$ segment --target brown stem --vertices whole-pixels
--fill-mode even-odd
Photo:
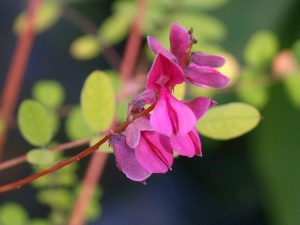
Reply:
[[[120,57],[117,51],[108,44],[106,42],[101,36],[101,34],[99,34],[97,26],[91,21],[82,15],[72,7],[65,4],[63,5],[62,6],[62,16],[70,23],[74,26],[78,28],[84,33],[92,34],[92,35],[96,36],[98,40],[101,45],[101,49],[103,49],[102,53],[104,57],[111,67],[117,70],[119,69],[120,61]]]
[[[62,151],[88,144],[91,138],[83,138],[85,139],[80,139],[75,141],[69,142],[55,146],[49,148],[50,150],[55,151]],[[0,163],[0,171],[7,169],[22,163],[26,161],[26,155],[23,155]]]
[[[84,220],[87,208],[86,206],[88,206],[96,188],[98,181],[100,178],[104,169],[104,166],[107,158],[107,154],[99,152],[95,152],[97,153],[94,153],[89,163],[88,169],[87,169],[81,190],[85,190],[80,192],[78,199],[73,209],[76,213],[71,216],[69,223],[71,225],[79,225],[84,223]]]
[[[23,186],[40,177],[54,172],[72,163],[80,160],[81,159],[86,157],[91,154],[95,151],[112,136],[113,133],[119,133],[125,130],[127,128],[126,127],[132,122],[127,120],[122,124],[118,127],[114,129],[111,133],[105,136],[99,141],[94,145],[84,150],[78,154],[66,160],[60,162],[49,168],[37,173],[22,179],[18,181],[14,182],[1,186],[0,187],[0,192],[5,192],[20,188]],[[133,120],[144,116],[149,114],[153,109],[155,105],[156,104],[153,104],[142,112],[134,116]]]
[[[104,155],[98,156],[94,155],[92,160],[89,165],[83,181],[83,187],[82,187],[69,221],[69,225],[82,225],[85,220],[85,209],[87,208],[96,186],[101,175],[104,167],[106,157]],[[138,54],[141,45],[142,39],[142,21],[143,23],[146,7],[146,0],[137,0],[138,5],[137,10],[135,21],[132,28],[129,38],[126,45],[125,52],[120,69],[121,79],[123,80],[122,85],[123,90],[126,81],[130,76],[134,69]],[[124,130],[128,125],[129,121],[126,121],[120,131]],[[98,166],[94,166],[94,157],[101,162],[96,165]],[[150,110],[149,112],[154,108],[154,104],[146,110]],[[118,127],[117,129],[113,132],[118,132]],[[90,171],[94,171],[92,176]]]
[[[0,118],[2,118],[8,126],[8,127],[13,117],[13,115],[23,79],[25,70],[28,63],[28,61],[32,47],[35,35],[34,28],[34,18],[42,1],[38,0],[28,0],[25,19],[25,25],[18,39],[16,46],[9,69],[7,74],[2,93],[1,104]],[[0,160],[1,160],[3,153],[4,146],[7,138],[7,127],[0,135]]]

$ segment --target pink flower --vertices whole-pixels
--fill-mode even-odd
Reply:
[[[171,60],[179,65],[184,71],[184,75],[185,81],[189,82],[195,85],[203,87],[207,87],[222,88],[226,86],[229,81],[229,79],[214,68],[215,67],[220,67],[224,64],[225,60],[221,57],[202,53],[201,52],[191,53],[192,46],[195,41],[191,33],[177,23],[173,23],[171,27],[170,36],[170,52],[162,46],[158,40],[151,36],[148,36],[148,43],[151,50],[156,54],[160,53],[167,57]]]

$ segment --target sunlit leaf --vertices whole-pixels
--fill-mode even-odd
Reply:
[[[109,145],[108,141],[107,141],[101,145],[98,149],[97,151],[107,153],[113,153],[113,151],[111,147]],[[90,147],[91,146],[95,144],[103,138],[105,136],[95,136],[95,137],[91,139],[90,143]]]
[[[33,98],[35,99],[44,105],[50,108],[56,108],[60,106],[61,106],[64,101],[65,97],[65,91],[63,86],[60,82],[53,80],[41,80],[37,82],[36,82],[34,86],[33,85],[32,94]]]
[[[192,9],[196,8],[206,10],[210,10],[217,9],[225,5],[229,0],[186,0],[182,2],[183,4],[183,6],[188,7]]]
[[[252,106],[248,105],[244,103],[231,103],[223,105],[212,107],[206,114],[199,122],[197,126],[198,131],[205,136],[215,139],[222,140],[226,140],[234,138],[242,135],[248,132],[254,128],[259,123],[260,119],[260,113]]]
[[[84,84],[81,94],[81,108],[85,119],[90,128],[95,131],[103,131],[109,128],[111,125],[115,115],[115,110],[116,106],[115,97],[114,91],[110,80],[108,76],[104,72],[100,71],[95,71],[89,75]]]
[[[81,110],[79,106],[75,106],[70,112],[67,117],[65,126],[67,135],[68,135],[69,139],[74,140],[92,136],[96,133],[95,132],[91,130],[87,124],[87,123],[84,118]]]
[[[246,46],[244,52],[244,56],[246,63],[253,67],[259,68],[268,66],[273,58],[277,52],[279,47],[278,39],[275,34],[271,33],[273,32],[263,30],[256,33],[251,37]]]
[[[101,47],[99,41],[95,36],[91,35],[86,35],[82,36],[73,41],[70,48],[70,52],[72,56],[76,59],[81,60],[87,60],[91,59],[95,57],[100,53]]]
[[[73,204],[72,195],[69,190],[60,188],[61,189],[48,189],[39,191],[37,195],[38,202],[49,205],[54,205],[59,209],[69,209],[72,205]]]
[[[259,108],[263,108],[268,101],[269,97],[268,87],[266,85],[264,81],[264,76],[253,71],[245,69],[241,74],[239,83],[236,90],[238,97],[243,101]]]
[[[3,225],[23,225],[27,223],[28,216],[24,208],[22,208],[19,204],[11,202],[7,202],[0,207],[0,224]]]
[[[181,100],[184,99],[186,90],[186,83],[181,83],[183,84],[179,84],[175,86],[174,91],[174,95],[177,99]]]
[[[121,121],[125,121],[127,118],[128,105],[130,101],[130,99],[123,99],[123,100],[118,102],[116,110],[116,114],[120,122]]]
[[[35,101],[31,100],[24,100],[21,104],[19,108],[18,115],[18,123],[20,131],[23,137],[31,144],[37,146],[43,146],[47,144],[50,140],[52,136],[53,132],[53,128],[51,124],[51,120],[47,111],[41,104]]]
[[[294,105],[295,107],[300,108],[300,72],[296,72],[298,73],[288,75],[283,81],[284,84],[286,88],[287,92],[288,95],[291,101]]]
[[[42,1],[42,5],[41,6],[37,12],[34,23],[35,23],[35,31],[39,33],[47,30],[57,23],[56,22],[60,19],[60,15],[61,11],[60,6],[57,2],[50,0],[44,0],[46,1]],[[25,15],[24,10],[17,18],[14,24],[14,30],[17,34],[21,33],[24,28],[26,25]]]
[[[47,149],[32,149],[34,150],[30,150],[26,155],[27,161],[30,163],[34,165],[38,165],[51,164],[54,160],[54,156],[53,152]]]
[[[240,73],[240,67],[236,58],[232,55],[228,53],[220,53],[222,54],[217,54],[225,58],[226,62],[219,70],[222,73],[226,76],[230,78],[230,82],[229,82],[228,86],[231,86],[236,83],[238,77]]]

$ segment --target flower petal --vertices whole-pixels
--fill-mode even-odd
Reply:
[[[152,51],[152,52],[156,54],[161,53],[167,57],[171,60],[175,62],[177,62],[177,60],[175,56],[161,45],[161,43],[155,38],[151,36],[147,36],[147,41],[149,46]]]
[[[186,102],[186,104],[194,113],[198,121],[205,113],[206,113],[209,108],[216,105],[216,102],[209,98],[202,97],[198,97],[189,102]]]
[[[202,155],[201,146],[201,142],[198,134],[196,128],[195,128],[187,134],[183,136],[173,136],[170,138],[170,142],[173,149],[175,151],[180,155],[186,156],[191,158],[192,157],[195,155],[203,156]]]
[[[147,104],[153,104],[156,100],[156,94],[154,90],[146,90],[142,92],[131,101],[128,107],[128,115],[130,115],[134,112],[139,112],[143,110],[144,110],[144,106]]]
[[[173,152],[168,139],[166,136],[161,135],[156,132],[146,131],[142,131],[140,141],[135,150],[135,154],[138,161],[146,170],[152,173],[164,173],[168,171],[171,167],[173,162]]]
[[[228,84],[229,80],[229,78],[225,76],[216,70],[210,67],[206,66],[199,66],[193,63],[191,63],[185,70],[185,79],[189,82],[195,85],[203,87],[223,88],[224,87]]]
[[[183,72],[181,68],[175,63],[159,52],[148,74],[147,83],[147,89],[153,90],[154,89],[158,89],[164,87],[173,87],[174,85],[182,83],[184,80]]]
[[[150,117],[150,123],[153,128],[158,132],[165,135],[169,136],[176,135],[184,135],[190,131],[195,126],[196,122],[196,117],[192,110],[186,105],[182,102],[173,97],[168,89],[161,89],[159,98],[155,107]]]
[[[191,63],[194,63],[200,66],[217,67],[221,67],[224,65],[225,61],[225,60],[223,57],[212,55],[207,54],[199,52],[197,52],[192,54],[190,59]]]
[[[118,167],[128,178],[133,180],[136,181],[143,181],[147,179],[151,174],[152,173],[148,171],[143,168],[138,162],[135,155],[135,150],[131,148],[127,145],[125,140],[125,136],[120,134],[115,134],[110,140],[110,144],[112,145],[115,155],[116,163]]]
[[[169,40],[170,38],[170,45],[171,51],[176,57],[178,61],[178,64],[183,68],[185,67],[188,61],[189,54],[191,45],[191,37],[187,30],[183,27],[181,26],[177,23],[173,23],[171,27],[170,35]]]

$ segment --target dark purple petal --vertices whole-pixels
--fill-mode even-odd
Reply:
[[[170,45],[171,51],[176,57],[178,61],[178,64],[183,68],[185,67],[189,60],[189,55],[191,44],[191,37],[187,30],[183,27],[181,26],[177,23],[173,23],[171,27],[170,35],[169,40],[170,38]]]
[[[197,53],[193,53],[190,58],[190,62],[193,63],[197,64],[199,66],[218,67],[222,67],[224,65],[225,61],[225,60],[223,57],[212,55],[207,54],[199,52],[195,52]]]
[[[160,53],[164,55],[170,59],[171,60],[175,62],[177,62],[177,60],[175,56],[161,45],[161,43],[155,38],[151,36],[147,36],[147,38],[148,44],[153,53],[157,54]]]
[[[183,72],[181,68],[175,63],[173,62],[165,56],[160,53],[159,53],[156,58],[148,74],[147,83],[147,89],[153,90],[154,89],[159,89],[165,87],[173,87],[174,85],[182,83],[184,80]]]
[[[182,102],[173,97],[171,93],[168,89],[161,89],[159,98],[155,107],[150,117],[150,123],[153,128],[158,132],[165,135],[169,136],[176,135],[184,135],[190,131],[194,127],[196,123],[196,117],[192,110],[188,106]]]
[[[198,121],[205,113],[206,113],[209,108],[217,104],[216,103],[216,102],[209,98],[202,97],[198,97],[189,102],[186,102],[186,104],[194,113]]]
[[[223,88],[228,84],[229,80],[229,78],[222,74],[218,71],[210,67],[204,66],[199,66],[193,63],[191,63],[185,70],[185,77],[186,81],[198,86],[203,87]]]
[[[201,146],[201,142],[198,134],[196,128],[195,128],[187,134],[183,136],[173,136],[170,138],[170,142],[173,149],[176,152],[180,155],[186,156],[191,158],[192,157],[195,155],[203,156],[202,155]]]
[[[148,171],[143,168],[138,162],[135,155],[135,150],[131,148],[127,145],[125,140],[125,136],[120,134],[114,134],[110,140],[110,144],[112,145],[114,151],[117,167],[130,179],[136,181],[143,181],[147,179],[151,174],[152,173]]]
[[[130,103],[128,107],[128,115],[131,115],[133,111],[134,112],[139,112],[143,110],[145,105],[148,104],[153,104],[156,100],[156,94],[154,90],[145,90],[133,99]]]
[[[171,167],[173,162],[173,152],[168,139],[166,136],[161,135],[156,132],[146,131],[141,132],[140,142],[136,148],[135,153],[137,159],[140,165],[148,171],[152,173],[164,173],[168,171]]]

